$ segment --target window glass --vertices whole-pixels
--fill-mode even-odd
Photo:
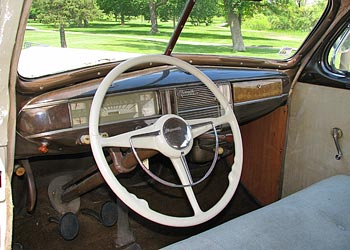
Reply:
[[[349,25],[345,30],[338,38],[332,47],[328,58],[330,66],[331,66],[332,70],[336,72],[338,71],[349,72],[350,68],[349,69],[350,61],[350,30]]]
[[[267,0],[257,1],[250,1],[230,0],[216,1],[205,0],[201,1],[197,1],[195,9],[190,19],[190,24],[186,26],[176,47],[174,52],[207,54],[250,57],[274,59],[286,59],[292,56],[299,48],[310,32],[319,20],[323,13],[327,4],[327,0],[283,1],[271,1]],[[207,10],[206,14],[202,16],[198,9]]]
[[[185,6],[185,0],[82,0],[33,0],[31,11],[27,26],[19,67],[19,74],[28,78],[33,78],[109,62],[123,60],[143,54],[159,54],[163,53]],[[306,0],[300,1],[272,0],[253,1],[241,0],[198,0],[173,52],[264,58],[283,60],[290,57],[297,51],[324,11],[326,4],[326,0]]]

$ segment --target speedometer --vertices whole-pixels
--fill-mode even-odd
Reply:
[[[159,114],[158,102],[156,92],[148,91],[149,92],[144,92],[121,94],[111,95],[106,97],[103,102],[100,113],[100,123],[102,124],[125,121],[128,120],[157,115]],[[72,127],[80,127],[88,125],[88,120],[92,99],[91,98],[87,99],[83,99],[71,101],[70,104],[71,121]]]
[[[100,117],[105,117],[117,115],[128,114],[135,114],[137,117],[138,109],[138,105],[136,104],[126,104],[124,105],[110,105],[104,106],[101,110]]]

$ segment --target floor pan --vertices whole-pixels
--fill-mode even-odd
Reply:
[[[14,236],[13,234],[14,249],[33,249],[38,250],[45,249],[124,249],[128,246],[116,247],[117,231],[117,225],[109,227],[105,227],[94,218],[79,212],[76,214],[79,222],[80,228],[78,236],[71,241],[67,241],[62,238],[59,232],[59,226],[55,223],[49,222],[49,217],[59,217],[59,215],[53,208],[50,203],[47,193],[47,187],[50,181],[56,176],[67,173],[62,171],[47,174],[40,166],[41,163],[33,163],[33,172],[37,173],[37,204],[33,213],[29,214],[23,211],[16,211],[14,222]],[[242,186],[239,186],[234,197],[224,211],[212,220],[201,225],[188,228],[176,228],[164,226],[154,223],[130,211],[129,216],[130,227],[135,237],[135,241],[141,248],[146,250],[157,249],[200,232],[228,220],[258,208],[258,206]],[[180,205],[181,193],[176,192],[169,197],[169,192],[161,187],[151,189],[143,186],[135,185],[129,188],[139,195],[149,197],[151,205],[161,209],[172,209],[175,213],[184,210],[184,205]],[[101,207],[106,201],[115,200],[115,196],[106,185],[102,186],[82,196],[80,208],[87,208],[95,211],[99,211]],[[205,203],[216,196],[211,195],[203,194]],[[224,178],[218,171],[213,178]],[[20,192],[20,188],[16,184],[15,192]]]

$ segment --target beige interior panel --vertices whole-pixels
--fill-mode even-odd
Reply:
[[[287,139],[282,196],[286,196],[304,188],[324,178],[338,174],[350,174],[350,94],[349,90],[326,87],[302,83],[297,83],[291,96],[290,110]],[[340,140],[340,145],[344,155],[341,160],[335,160],[336,150],[335,144],[331,132],[334,127],[340,128],[343,132],[343,136]]]

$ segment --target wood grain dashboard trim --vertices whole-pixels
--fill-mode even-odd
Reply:
[[[283,95],[283,88],[282,79],[265,79],[267,80],[252,81],[248,81],[236,83],[233,83],[233,89],[234,103],[244,102],[254,100]]]

